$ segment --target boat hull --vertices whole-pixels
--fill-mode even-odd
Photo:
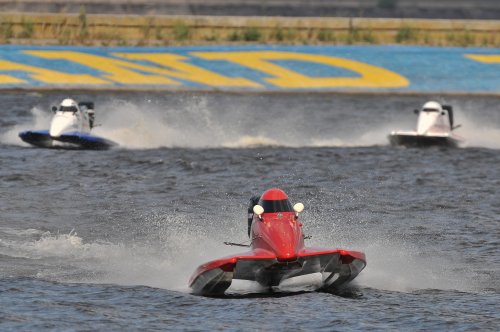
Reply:
[[[417,147],[429,147],[434,146],[455,147],[459,147],[460,141],[450,136],[440,136],[426,135],[406,134],[394,133],[389,135],[389,140],[392,145],[396,146]]]
[[[68,149],[82,149],[105,150],[117,145],[112,141],[108,140],[98,136],[76,132],[68,133],[55,137],[51,137],[48,130],[37,130],[35,131],[24,131],[19,133],[19,137],[25,142],[37,147],[45,148]]]
[[[199,267],[190,280],[190,286],[194,294],[206,296],[223,296],[230,286],[233,280],[240,280],[256,282],[259,286],[259,293],[265,293],[303,291],[312,291],[316,290],[334,292],[340,289],[358,275],[366,265],[366,259],[364,254],[360,252],[341,250],[316,251],[307,249],[292,261],[282,261],[274,257],[265,257],[261,255],[246,255],[234,256],[210,262]],[[292,281],[304,276],[311,276],[319,274],[320,278],[318,283],[302,285],[294,288]]]

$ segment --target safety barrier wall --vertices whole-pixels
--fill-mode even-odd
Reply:
[[[0,49],[0,89],[143,89],[160,90],[191,89],[237,91],[337,91],[360,92],[436,93],[475,93],[500,94],[500,48],[457,48],[402,46],[210,46],[184,47],[114,47],[26,46],[2,45]]]

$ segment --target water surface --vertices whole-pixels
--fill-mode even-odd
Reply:
[[[388,146],[387,135],[393,129],[413,129],[417,119],[411,111],[427,101],[428,96],[361,96],[318,94],[295,94],[105,93],[73,96],[80,100],[95,100],[98,124],[95,133],[118,142],[121,147],[107,151],[69,151],[32,148],[18,140],[17,131],[46,128],[50,119],[49,106],[68,95],[55,93],[9,93],[1,95],[2,115],[0,122],[0,327],[5,330],[161,329],[166,330],[363,330],[495,330],[500,322],[500,214],[498,189],[500,184],[500,98],[488,97],[433,97],[455,106],[457,122],[464,126],[457,132],[468,140],[464,148],[405,149]],[[285,189],[293,202],[303,202],[306,208],[301,218],[311,246],[336,247],[365,251],[369,265],[343,294],[307,293],[279,296],[208,298],[190,295],[187,283],[190,275],[200,263],[242,250],[222,245],[223,241],[246,242],[246,205],[250,196],[275,186]]]

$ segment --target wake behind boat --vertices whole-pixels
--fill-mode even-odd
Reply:
[[[95,115],[93,102],[83,102],[77,103],[71,99],[64,99],[61,103],[59,107],[54,106],[51,111],[55,112],[48,130],[31,130],[20,132],[19,137],[25,142],[37,147],[48,148],[87,149],[92,149],[101,150],[108,149],[118,144],[114,142],[89,133],[94,126]]]
[[[454,125],[453,110],[450,105],[443,105],[433,101],[429,101],[423,105],[422,110],[415,110],[415,113],[419,115],[416,131],[392,131],[388,137],[391,145],[400,145],[410,147],[447,146],[452,147],[456,147],[464,142],[463,138],[452,131],[460,127],[460,125]]]
[[[310,291],[320,290],[333,292],[339,289],[357,276],[366,267],[366,259],[364,253],[339,249],[325,249],[308,247],[304,246],[304,235],[302,231],[302,224],[297,217],[304,207],[300,202],[292,206],[287,196],[282,190],[274,188],[264,192],[257,204],[253,206],[250,227],[251,250],[246,252],[208,262],[198,267],[190,279],[189,284],[194,294],[209,296],[220,296],[225,294],[232,284],[245,285],[246,289],[245,293],[260,293]]]

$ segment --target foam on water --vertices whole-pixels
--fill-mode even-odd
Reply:
[[[368,264],[364,271],[360,274],[357,280],[361,285],[384,290],[408,292],[426,289],[453,290],[473,292],[478,291],[480,287],[478,277],[480,277],[468,268],[466,262],[459,262],[460,258],[454,257],[447,257],[446,255],[426,252],[419,248],[413,248],[395,241],[387,241],[381,242],[374,241],[365,243],[362,247],[367,257]]]
[[[165,232],[161,237],[161,243],[157,239],[146,242],[114,243],[103,241],[88,241],[73,231],[68,234],[55,234],[33,230],[29,232],[19,231],[17,240],[0,241],[0,254],[42,262],[47,266],[39,270],[36,277],[44,279],[69,282],[105,283],[124,285],[143,285],[180,291],[189,292],[187,284],[191,274],[199,264],[245,250],[223,246],[219,240],[187,229],[183,231],[176,228],[175,232]],[[344,249],[363,248],[369,264],[353,282],[364,287],[393,291],[408,292],[424,289],[456,290],[473,292],[478,291],[478,276],[467,268],[465,262],[454,262],[451,256],[424,254],[420,248],[389,239],[364,238],[362,242],[343,245]],[[238,293],[249,292],[248,286],[235,283],[233,290]],[[299,287],[304,291],[304,285],[292,282],[283,289]],[[319,241],[310,245],[325,245]],[[316,285],[317,280],[311,284]]]
[[[377,124],[363,132],[354,132],[336,137],[332,137],[312,138],[310,145],[314,147],[357,147],[381,145],[388,145],[387,135],[395,128],[399,128],[398,124]]]
[[[96,128],[95,133],[113,140],[128,148],[186,147],[191,148],[216,147],[233,148],[241,148],[265,146],[303,147],[360,146],[387,145],[387,134],[394,128],[394,124],[379,124],[346,134],[338,134],[336,128],[339,124],[333,123],[332,130],[325,134],[319,133],[312,128],[300,125],[308,118],[304,115],[290,114],[287,118],[274,119],[280,121],[262,122],[257,118],[251,118],[244,122],[240,121],[249,117],[246,110],[233,109],[232,117],[221,115],[217,111],[211,110],[202,102],[198,100],[188,101],[183,109],[175,109],[152,104],[139,104],[127,102],[113,103],[105,107],[107,114],[102,118],[103,126]]]
[[[485,287],[489,287],[490,281],[475,270],[463,257],[443,252],[437,252],[428,244],[410,240],[403,236],[399,237],[394,234],[386,234],[382,229],[367,231],[362,224],[340,229],[334,225],[331,229],[323,224],[318,233],[308,231],[305,223],[307,235],[312,235],[312,239],[306,241],[306,246],[329,248],[339,248],[364,252],[367,259],[367,266],[356,278],[353,283],[364,287],[391,291],[408,292],[427,289],[454,290],[469,292],[476,292]]]
[[[228,142],[223,144],[223,147],[230,148],[244,148],[248,147],[269,146],[282,146],[277,140],[263,136],[252,136],[247,135],[240,137],[237,141],[233,142]]]
[[[198,265],[206,261],[232,253],[235,249],[224,246],[221,241],[212,239],[190,228],[182,216],[178,216],[173,224],[155,227],[150,224],[150,235],[142,241],[120,242],[112,242],[100,240],[88,240],[74,231],[64,234],[38,230],[1,229],[2,233],[11,235],[8,239],[0,240],[0,254],[15,258],[22,258],[45,266],[37,272],[36,277],[44,279],[69,282],[107,283],[123,285],[143,285],[174,290],[187,291],[189,277]],[[148,227],[147,219],[144,227]]]
[[[29,130],[48,129],[50,124],[52,113],[43,110],[37,107],[35,107],[30,110],[32,116],[27,122],[18,124],[11,127],[0,135],[0,142],[11,145],[29,145],[26,143],[22,142],[18,135],[21,131]]]
[[[463,125],[455,131],[459,135],[463,136],[466,140],[465,145],[467,147],[481,147],[495,149],[500,149],[500,122],[495,121],[495,118],[486,117],[479,112],[471,113],[467,113],[460,109],[457,112],[457,124]]]
[[[122,148],[137,149],[147,149],[163,147],[208,148],[224,147],[229,148],[241,148],[262,146],[307,147],[356,147],[388,144],[387,135],[394,130],[413,130],[414,126],[408,126],[408,119],[399,117],[390,123],[375,116],[370,123],[359,122],[352,130],[342,130],[343,123],[331,122],[331,130],[316,131],[316,126],[307,123],[308,115],[298,112],[291,112],[285,117],[262,120],[263,114],[253,116],[252,110],[236,107],[228,113],[210,108],[204,97],[186,99],[182,106],[163,105],[150,100],[139,102],[124,101],[117,99],[105,102],[96,110],[97,124],[92,133],[116,141]],[[464,111],[465,107],[456,109],[456,123],[463,126],[455,131],[466,140],[465,146],[483,147],[495,149],[500,148],[500,124],[492,119],[492,115],[478,112]],[[24,145],[17,135],[21,131],[31,129],[43,129],[48,128],[52,114],[36,107],[31,110],[32,116],[27,122],[13,126],[3,133],[0,139],[4,144]]]

